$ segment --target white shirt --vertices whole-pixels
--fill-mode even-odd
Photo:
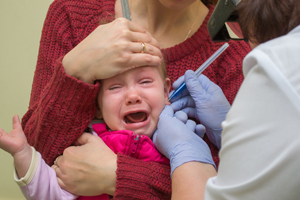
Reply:
[[[260,45],[246,56],[243,63],[243,71],[245,79],[227,116],[225,121],[223,122],[222,145],[220,152],[220,163],[217,177],[210,178],[207,184],[205,198],[207,200],[235,199],[240,200],[279,200],[300,199],[300,25],[288,34]]]

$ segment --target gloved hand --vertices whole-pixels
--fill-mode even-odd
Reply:
[[[197,125],[195,121],[191,120],[188,120],[188,117],[186,113],[182,111],[177,111],[174,115],[174,117],[178,119],[187,125],[189,129],[196,133],[196,134],[202,138],[203,138],[204,135],[206,131],[205,127],[201,124],[199,124]]]
[[[160,116],[159,119],[156,132],[155,132],[153,137],[153,141],[158,150],[170,159],[171,169],[171,175],[176,168],[181,165],[187,162],[195,161],[212,164],[215,168],[216,167],[214,162],[209,148],[207,144],[198,136],[190,129],[195,129],[196,123],[191,120],[187,120],[185,124],[180,120],[174,117],[174,113],[173,109],[169,106],[165,106],[165,107]]]
[[[193,71],[189,70],[185,72],[184,78],[180,77],[173,85],[174,89],[177,89],[184,79],[187,87],[185,90],[172,100],[173,103],[170,106],[176,111],[181,110],[187,113],[188,116],[195,118],[201,122],[205,126],[207,135],[210,141],[214,144],[220,149],[221,145],[221,135],[222,129],[221,124],[225,119],[228,112],[231,107],[220,87],[215,84],[209,80],[206,76],[202,75],[201,74],[198,78]]]

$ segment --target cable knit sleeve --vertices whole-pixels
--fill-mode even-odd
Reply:
[[[64,55],[72,49],[79,42],[80,38],[75,35],[74,32],[79,33],[81,29],[69,19],[69,13],[72,11],[66,2],[62,0],[53,2],[50,7],[45,20],[41,38],[38,59],[33,81],[29,108],[22,120],[22,125],[28,140],[29,144],[33,146],[41,153],[47,164],[52,164],[55,157],[62,153],[65,148],[71,145],[74,140],[79,137],[95,115],[95,99],[99,89],[99,85],[86,84],[66,74],[62,65],[61,61]]]

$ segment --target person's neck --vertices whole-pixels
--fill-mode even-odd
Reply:
[[[167,8],[163,5],[157,0],[153,0],[149,1],[145,0],[141,1],[135,0],[129,0],[131,16],[132,21],[138,23],[144,27],[157,39],[161,46],[161,48],[166,48],[171,47],[184,41],[190,29],[191,30],[188,37],[192,36],[199,28],[206,17],[209,11],[207,7],[199,0],[196,1],[190,5],[185,8],[179,9],[181,8],[173,9]]]

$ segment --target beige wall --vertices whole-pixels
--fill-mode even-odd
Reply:
[[[8,132],[11,131],[12,125],[11,120],[14,114],[18,114],[21,118],[27,110],[29,102],[32,80],[36,62],[41,31],[48,7],[53,0],[0,0],[0,85],[0,127]],[[13,168],[12,163],[13,161],[11,156],[2,150],[0,150],[0,200],[22,200],[26,199],[22,195],[16,183],[14,183],[12,175]]]

